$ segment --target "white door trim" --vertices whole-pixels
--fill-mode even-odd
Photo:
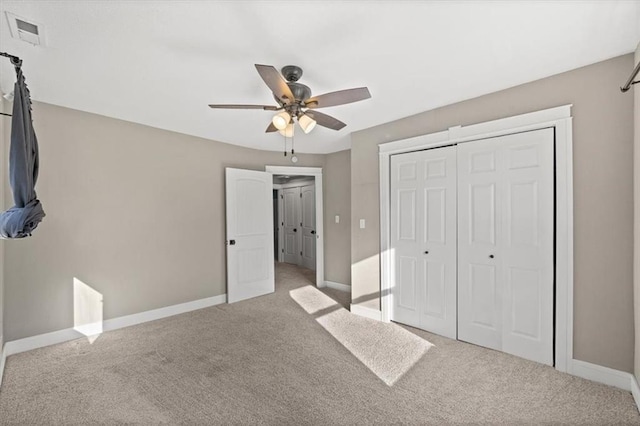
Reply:
[[[390,289],[394,286],[390,247],[390,155],[433,148],[527,131],[551,127],[555,129],[556,205],[555,221],[556,225],[556,268],[555,272],[556,286],[555,294],[556,306],[555,339],[555,368],[560,371],[572,373],[573,343],[573,200],[572,129],[571,104],[473,125],[452,127],[445,131],[387,143],[379,144],[381,267],[381,308],[382,320],[388,322],[391,316]]]
[[[325,287],[324,274],[324,243],[323,200],[322,173],[322,168],[312,167],[269,166],[265,166],[265,171],[275,175],[285,175],[308,176],[314,177],[315,184],[316,224],[316,287]]]

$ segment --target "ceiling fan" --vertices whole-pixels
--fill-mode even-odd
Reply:
[[[329,115],[316,111],[319,108],[341,105],[355,102],[371,98],[368,88],[364,87],[342,90],[312,97],[311,89],[307,86],[298,82],[303,73],[300,67],[292,65],[282,67],[282,75],[272,66],[255,64],[256,69],[266,84],[270,88],[278,106],[261,105],[210,104],[209,107],[223,109],[260,109],[280,112],[273,117],[272,121],[266,129],[266,133],[278,131],[286,137],[292,137],[295,118],[305,133],[309,133],[317,124],[338,131],[347,125],[343,122]]]

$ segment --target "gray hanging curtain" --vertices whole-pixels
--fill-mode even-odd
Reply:
[[[17,67],[17,80],[15,85],[12,117],[11,140],[9,159],[10,165],[9,170],[10,180],[15,206],[0,214],[0,238],[23,238],[29,236],[42,220],[45,214],[41,205],[36,196],[35,187],[38,175],[39,164],[38,153],[38,145],[32,122],[30,94],[21,69]]]

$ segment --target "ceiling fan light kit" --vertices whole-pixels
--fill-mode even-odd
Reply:
[[[284,130],[290,122],[291,121],[291,117],[286,111],[282,111],[274,116],[272,120],[273,125],[279,130]]]
[[[294,134],[294,126],[293,122],[290,122],[284,129],[280,130],[279,129],[279,133],[287,138],[293,138]]]
[[[307,134],[316,126],[317,122],[309,116],[305,114],[302,114],[302,115],[298,117],[298,123],[306,135]]]
[[[210,104],[211,109],[260,109],[272,111],[280,111],[273,118],[266,130],[267,133],[278,131],[286,137],[293,137],[294,118],[306,134],[318,125],[334,130],[340,130],[347,125],[335,118],[317,111],[314,109],[335,106],[361,101],[371,97],[369,90],[365,87],[343,90],[312,97],[311,89],[307,86],[298,82],[304,72],[300,67],[293,65],[283,67],[280,74],[273,66],[256,64],[255,66],[260,76],[272,92],[278,106],[260,105]]]

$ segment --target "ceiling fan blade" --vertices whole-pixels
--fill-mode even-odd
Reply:
[[[271,123],[270,123],[265,132],[266,133],[275,132],[279,130],[273,125],[275,124]]]
[[[339,130],[345,127],[346,124],[335,118],[326,114],[321,113],[317,111],[306,111],[305,114],[315,120],[317,124],[334,130]]]
[[[295,98],[286,81],[274,67],[269,65],[254,64],[261,77],[276,97],[284,103],[288,104],[293,102]]]
[[[263,105],[253,105],[231,104],[209,104],[209,108],[220,109],[259,109],[273,111],[280,109],[281,108],[277,106]]]
[[[367,99],[371,97],[371,95],[367,87],[363,87],[359,88],[349,89],[324,94],[312,97],[305,101],[305,106],[308,108],[320,108],[341,105],[355,102]]]

